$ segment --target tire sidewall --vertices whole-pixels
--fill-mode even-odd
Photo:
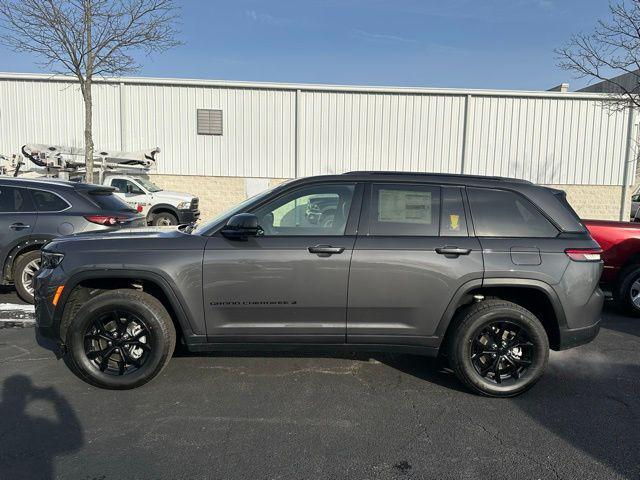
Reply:
[[[74,364],[84,379],[97,386],[114,389],[127,389],[142,385],[156,376],[166,363],[167,356],[171,354],[171,345],[165,334],[159,312],[148,304],[125,297],[108,294],[103,294],[88,302],[79,309],[68,330],[66,342],[69,348],[69,354]],[[128,311],[137,315],[142,319],[150,333],[149,342],[152,348],[143,366],[136,371],[122,376],[111,375],[102,371],[90,361],[85,352],[84,341],[85,334],[97,316],[114,310]]]
[[[34,303],[34,297],[25,288],[22,283],[22,274],[26,266],[32,261],[40,257],[40,250],[35,250],[20,255],[16,260],[13,275],[14,285],[20,298],[25,301],[32,304]]]
[[[176,216],[170,213],[160,213],[155,216],[152,223],[155,227],[160,225],[160,220],[164,218],[168,219],[170,222],[169,226],[170,225],[176,225],[178,224],[178,220]]]
[[[539,379],[545,371],[548,362],[549,348],[548,338],[544,329],[540,323],[532,314],[528,315],[518,310],[505,306],[500,306],[474,315],[459,334],[454,346],[459,366],[460,374],[464,376],[467,383],[481,393],[491,396],[508,397],[517,395],[532,387]],[[534,345],[534,362],[520,379],[524,380],[511,385],[502,386],[483,378],[476,370],[471,360],[471,349],[474,338],[481,328],[496,321],[506,321],[517,325],[525,330],[530,340]]]
[[[616,299],[627,311],[636,315],[640,316],[640,309],[632,302],[630,294],[633,283],[640,278],[640,265],[635,265],[625,270],[622,275],[622,279],[618,285]]]

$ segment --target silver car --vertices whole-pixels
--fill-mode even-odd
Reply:
[[[0,177],[0,260],[3,266],[1,284],[14,284],[20,297],[29,303],[33,303],[34,297],[32,282],[34,276],[40,267],[40,248],[55,237],[96,230],[110,231],[125,227],[141,226],[145,224],[143,217],[113,194],[113,188],[96,185],[45,179],[32,179]]]

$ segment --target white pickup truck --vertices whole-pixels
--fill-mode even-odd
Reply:
[[[107,174],[102,184],[116,188],[116,194],[135,209],[146,215],[148,224],[156,226],[163,226],[183,224],[196,221],[200,215],[198,198],[190,194],[163,190],[148,179],[120,174]]]

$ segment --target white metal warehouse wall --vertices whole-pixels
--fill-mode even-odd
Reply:
[[[546,184],[623,185],[626,165],[633,171],[635,124],[631,111],[610,111],[603,102],[607,97],[582,93],[529,92],[351,87],[126,78],[95,84],[95,145],[101,148],[133,150],[160,145],[162,151],[157,172],[164,174],[283,178],[361,169],[400,170],[486,174],[518,177]],[[83,146],[82,100],[75,83],[67,79],[37,75],[0,74],[0,154],[18,153],[22,143],[50,143]],[[196,112],[198,108],[223,109],[224,135],[206,136],[196,134]]]

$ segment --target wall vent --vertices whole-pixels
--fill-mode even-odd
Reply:
[[[223,119],[222,110],[202,109],[197,109],[197,135],[223,135]]]

